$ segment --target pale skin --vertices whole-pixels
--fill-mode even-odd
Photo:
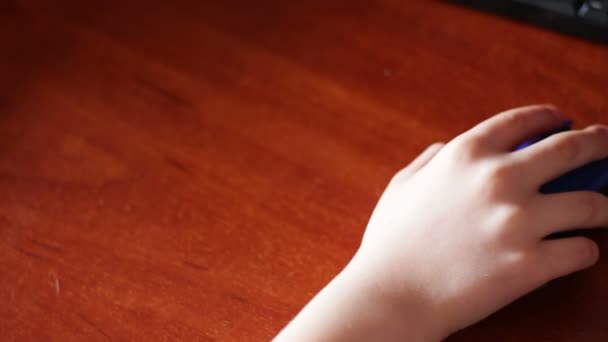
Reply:
[[[556,194],[541,194],[538,190],[541,185],[575,168],[591,161],[608,157],[608,127],[600,125],[558,134],[520,151],[511,151],[518,143],[560,126],[565,119],[554,106],[538,105],[513,109],[494,116],[445,144],[433,144],[409,165],[394,176],[374,210],[358,250],[350,262],[276,337],[275,341],[440,341],[455,332],[481,320],[520,297],[552,280],[591,267],[598,259],[599,251],[596,242],[581,236],[550,240],[545,239],[549,234],[580,228],[608,227],[608,198],[598,193],[582,191]]]

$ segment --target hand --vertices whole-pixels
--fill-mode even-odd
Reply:
[[[442,339],[454,332],[480,320],[548,281],[590,267],[598,260],[598,246],[583,236],[546,241],[545,236],[561,231],[608,225],[608,197],[592,192],[575,192],[555,194],[540,194],[540,186],[570,170],[594,160],[608,157],[608,128],[601,126],[556,134],[525,149],[513,152],[514,147],[523,141],[560,126],[564,119],[552,106],[530,106],[507,111],[489,119],[457,137],[446,145],[435,144],[394,177],[375,208],[358,251],[347,267],[311,301],[277,338],[277,340],[320,341],[429,341]]]
[[[600,194],[589,192],[575,192],[547,195],[538,192],[540,186],[576,167],[608,156],[608,128],[600,126],[557,134],[523,150],[511,152],[518,143],[561,125],[564,119],[555,108],[546,106],[531,106],[512,110],[495,116],[456,138],[440,150],[441,145],[434,145],[409,166],[396,175],[381,198],[369,222],[361,247],[350,265],[363,277],[374,281],[386,302],[404,303],[402,310],[411,310],[412,298],[416,298],[418,314],[436,334],[429,332],[425,336],[441,338],[482,319],[521,296],[551,280],[591,266],[598,260],[598,246],[584,236],[545,241],[546,235],[565,230],[608,225],[608,199]]]

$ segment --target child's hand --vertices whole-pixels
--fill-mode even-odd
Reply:
[[[608,128],[600,126],[557,134],[523,150],[511,152],[522,141],[560,126],[564,119],[552,106],[530,106],[501,113],[459,136],[446,145],[433,145],[392,180],[373,213],[359,250],[349,265],[300,315],[288,328],[295,337],[299,318],[311,329],[325,329],[327,324],[314,324],[315,317],[335,317],[335,331],[318,332],[314,337],[332,339],[382,338],[434,340],[442,338],[482,319],[521,296],[553,279],[592,266],[598,258],[598,246],[584,236],[544,241],[548,234],[571,229],[608,225],[608,199],[601,194],[590,192],[575,192],[546,195],[538,192],[541,185],[575,168],[593,160],[608,157]],[[334,310],[335,316],[324,316],[323,310]],[[354,321],[348,321],[348,312],[353,312]]]
[[[441,149],[427,165],[423,164],[441,147],[434,145],[411,165],[396,175],[384,193],[371,218],[355,262],[364,274],[372,276],[386,295],[399,302],[399,296],[415,294],[419,298],[434,329],[440,328],[444,336],[478,321],[519,297],[553,279],[592,266],[598,258],[598,247],[592,240],[582,237],[553,240],[542,240],[549,234],[570,229],[608,225],[608,200],[601,194],[590,192],[578,192],[544,195],[537,192],[541,185],[585,163],[608,156],[608,128],[599,126],[555,135],[521,151],[509,152],[522,141],[561,125],[565,119],[551,107],[533,106],[513,110],[497,115],[458,137]]]

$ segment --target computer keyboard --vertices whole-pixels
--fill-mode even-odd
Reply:
[[[558,13],[566,16],[577,17],[590,24],[607,27],[608,25],[608,0],[588,0],[584,1],[568,0],[515,0],[515,1]]]
[[[578,36],[598,42],[608,43],[608,0],[457,0],[447,1],[466,5],[523,21],[546,27],[561,32]]]

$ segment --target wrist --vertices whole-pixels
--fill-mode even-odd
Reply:
[[[422,296],[406,286],[397,287],[385,273],[377,272],[378,268],[369,263],[369,259],[355,256],[343,271],[338,274],[323,290],[319,292],[287,327],[277,336],[276,341],[408,341],[418,342],[439,341],[447,336],[428,302]]]
[[[336,291],[351,297],[350,302],[357,304],[359,318],[382,335],[375,336],[375,340],[395,341],[439,341],[448,336],[433,308],[423,295],[413,287],[409,287],[405,284],[394,284],[391,277],[377,272],[375,267],[357,255],[334,280],[330,286],[334,286]]]

